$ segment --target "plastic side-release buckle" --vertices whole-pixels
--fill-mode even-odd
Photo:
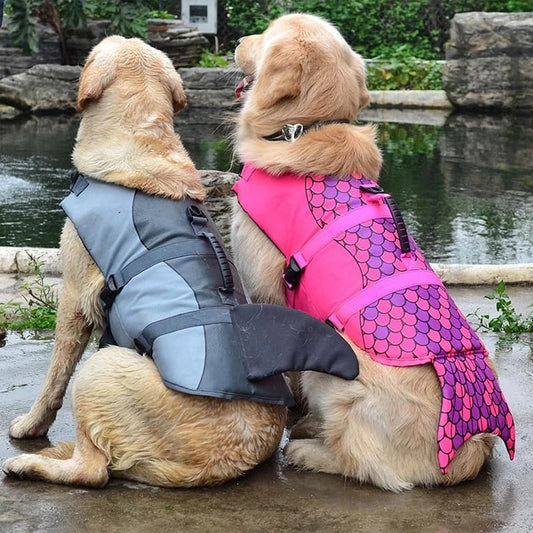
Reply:
[[[104,310],[110,309],[113,304],[116,297],[122,290],[123,286],[119,286],[113,273],[107,279],[105,285],[100,294],[100,299],[102,303]]]
[[[208,221],[206,214],[202,210],[201,208],[193,204],[188,206],[186,211],[187,217],[192,227],[196,234],[203,230],[204,226],[206,226]]]
[[[364,198],[366,202],[372,205],[381,205],[385,202],[385,198],[389,196],[379,185],[370,186],[369,184],[365,186],[361,186],[360,189],[363,193],[367,193],[369,195]]]
[[[295,257],[291,257],[287,266],[284,271],[282,276],[285,286],[290,290],[295,290],[299,283],[301,277],[306,267],[300,267],[294,258]]]
[[[379,194],[384,193],[384,192],[383,188],[378,185],[373,186],[369,186],[367,185],[365,186],[361,186],[360,189],[361,190],[368,193],[375,194]]]

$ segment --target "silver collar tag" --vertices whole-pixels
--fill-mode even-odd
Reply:
[[[301,124],[285,124],[281,129],[282,135],[285,141],[293,142],[300,138],[304,131],[304,126]]]

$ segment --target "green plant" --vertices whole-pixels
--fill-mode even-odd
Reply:
[[[477,327],[485,331],[491,331],[508,334],[533,333],[533,311],[525,315],[517,312],[513,305],[509,296],[506,292],[506,287],[504,282],[500,281],[499,285],[494,289],[493,293],[486,295],[485,299],[494,300],[496,304],[496,310],[500,313],[493,317],[487,314],[480,314],[478,308],[471,316],[478,320]]]
[[[27,252],[30,260],[29,263],[33,270],[34,280],[21,284],[23,302],[19,302],[9,301],[4,303],[0,303],[0,328],[4,328],[14,330],[24,330],[29,329],[38,330],[55,328],[58,299],[57,292],[54,286],[46,284],[44,275],[42,272],[42,262],[39,257],[36,257]]]
[[[37,8],[40,3],[38,0],[20,0],[16,3],[15,0],[8,0],[6,3],[6,13],[9,17],[7,28],[13,46],[21,48],[26,53],[34,53],[38,51],[38,38],[34,19]]]
[[[168,12],[169,11],[163,10],[153,10],[148,13],[148,14],[150,18],[161,19],[176,19],[177,17],[176,15]]]
[[[225,67],[229,65],[229,61],[227,56],[219,54],[214,53],[207,49],[204,49],[199,60],[198,61],[196,66],[203,67],[210,67],[208,68],[217,67]]]
[[[422,60],[412,57],[399,57],[394,55],[386,60],[382,57],[375,58],[374,62],[367,63],[367,86],[371,90],[442,90],[442,76],[443,64],[432,60]]]
[[[83,0],[86,13],[88,17],[96,19],[107,19],[111,21],[111,32],[128,37],[146,37],[147,29],[147,22],[150,15],[150,10],[158,7],[156,2],[148,2],[141,0],[130,0],[118,2],[114,0]]]

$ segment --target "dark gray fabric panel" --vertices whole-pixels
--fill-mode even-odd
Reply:
[[[303,312],[274,305],[261,304],[239,305],[231,311],[236,332],[242,344],[248,380],[259,379],[291,370],[311,370],[327,373],[348,380],[355,379],[359,373],[358,362],[353,350],[337,331],[333,328]]]

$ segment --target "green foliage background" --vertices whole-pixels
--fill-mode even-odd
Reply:
[[[366,58],[387,59],[386,63],[368,64],[368,86],[372,89],[390,90],[403,89],[441,89],[442,65],[430,60],[443,59],[445,52],[445,44],[448,39],[450,22],[456,12],[485,11],[514,12],[531,10],[531,0],[338,0],[218,0],[218,34],[223,50],[233,50],[236,40],[244,35],[262,32],[273,19],[285,13],[304,12],[320,15],[335,24],[351,46]],[[142,0],[12,0],[7,0],[5,10],[10,19],[8,27],[13,43],[28,53],[38,51],[38,40],[35,28],[36,17],[53,25],[63,43],[66,39],[64,29],[85,27],[87,18],[111,20],[111,32],[127,36],[146,37],[147,21],[150,16],[169,16],[165,9],[177,14],[181,13],[181,1]],[[228,59],[206,50],[199,61],[199,66],[225,66]],[[65,45],[64,62],[69,63]]]
[[[520,11],[531,11],[531,0],[525,0],[385,0],[346,0],[340,1],[312,0],[219,0],[226,13],[228,32],[224,43],[230,48],[236,39],[243,35],[263,32],[271,20],[283,13],[296,12],[307,12],[322,16],[334,23],[353,48],[367,58],[379,56],[389,57],[399,46],[403,46],[404,55],[425,59],[438,59],[444,57],[444,44],[448,39],[449,24],[455,13],[471,11],[515,12]]]

